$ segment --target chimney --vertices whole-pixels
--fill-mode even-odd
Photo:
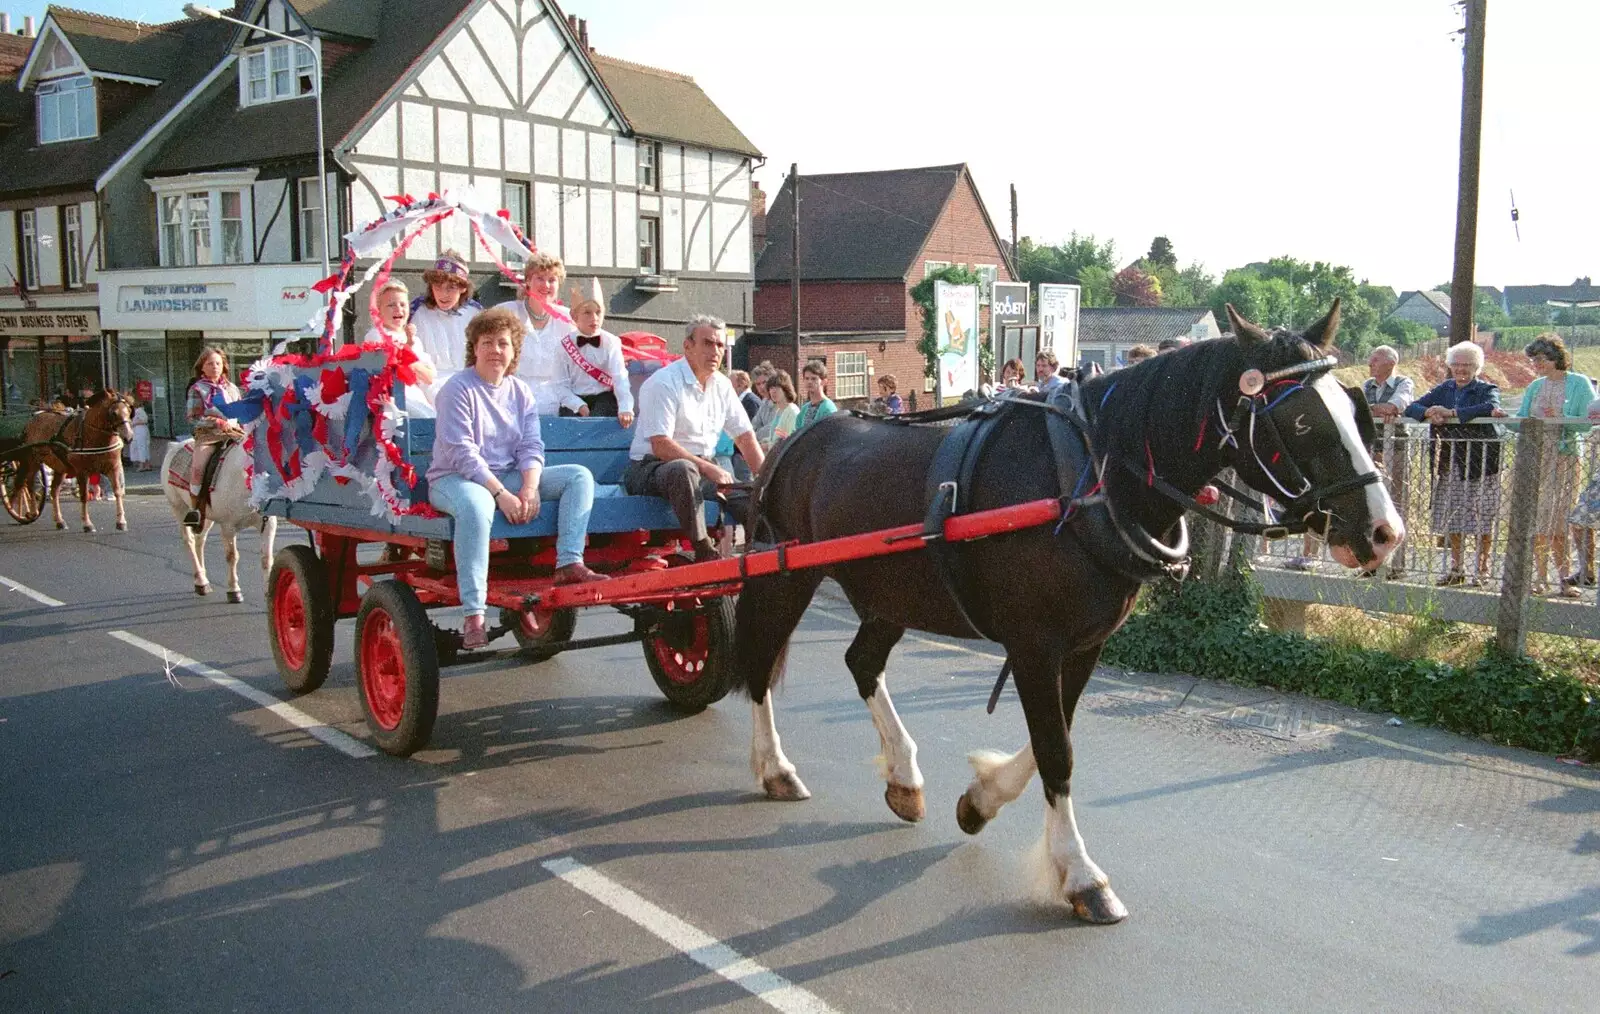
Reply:
[[[581,49],[587,54],[590,50],[589,39],[587,31],[587,19],[580,19],[578,22],[578,37]]]
[[[0,34],[11,35],[11,17],[9,12],[0,12]]]
[[[752,245],[755,256],[759,257],[767,244],[767,197],[758,182],[752,179],[750,200],[752,231]]]
[[[25,16],[22,34],[24,38],[33,38],[35,35],[35,24],[33,16]]]

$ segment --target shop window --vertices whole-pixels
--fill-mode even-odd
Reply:
[[[842,399],[865,398],[867,394],[867,357],[865,351],[840,351],[834,355],[835,369],[835,397]]]
[[[297,185],[298,194],[299,238],[299,257],[300,261],[315,262],[321,261],[323,240],[322,225],[322,212],[323,202],[318,178],[301,178]]]
[[[251,49],[245,53],[240,64],[239,85],[241,105],[248,106],[293,99],[315,94],[317,87],[314,57],[310,50],[296,43],[279,42]]]
[[[97,112],[94,83],[87,75],[42,82],[37,87],[38,135],[40,144],[97,137]]]
[[[29,209],[19,213],[21,249],[22,287],[26,290],[36,290],[39,286],[39,248],[37,226],[37,210]]]
[[[81,216],[81,209],[76,205],[64,206],[64,238],[62,251],[65,264],[64,276],[68,287],[80,287],[83,283],[83,250]]]

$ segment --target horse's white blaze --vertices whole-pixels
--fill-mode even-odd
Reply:
[[[1024,791],[1037,769],[1031,743],[1015,754],[1007,755],[994,751],[975,751],[967,757],[976,775],[967,790],[968,799],[985,820],[992,820],[1003,806],[1013,801]]]
[[[772,701],[772,694],[770,690],[760,703],[753,703],[753,733],[751,753],[751,768],[757,780],[764,785],[769,778],[781,775],[793,776],[797,773],[795,767],[783,753],[780,738],[776,729]]]
[[[1088,889],[1109,886],[1109,879],[1089,856],[1077,826],[1070,796],[1060,795],[1054,805],[1046,804],[1043,835],[1030,854],[1034,894],[1042,900],[1060,902]]]
[[[880,673],[875,690],[866,702],[879,735],[882,751],[880,755],[881,773],[890,784],[921,789],[925,781],[916,762],[917,746],[901,722],[887,689],[885,677]]]
[[[1357,475],[1377,470],[1362,440],[1355,419],[1354,409],[1344,388],[1329,374],[1316,379],[1312,386],[1322,399],[1338,429],[1341,441]],[[1389,494],[1385,483],[1381,481],[1365,486],[1365,496],[1374,531],[1378,525],[1386,524],[1396,533],[1396,538],[1382,546],[1373,546],[1380,563],[1394,551],[1405,534],[1405,525]]]

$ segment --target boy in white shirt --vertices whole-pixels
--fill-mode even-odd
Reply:
[[[591,416],[616,416],[624,429],[631,425],[634,415],[633,397],[620,338],[604,329],[604,296],[598,279],[591,279],[587,294],[576,288],[571,291],[569,301],[576,330],[561,339],[562,350],[583,375],[573,381],[572,390],[587,406]],[[563,408],[561,415],[580,414]]]

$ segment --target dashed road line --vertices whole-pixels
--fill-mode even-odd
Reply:
[[[745,990],[766,1004],[785,1014],[834,1014],[835,1010],[819,997],[739,953],[698,928],[680,919],[625,887],[569,857],[542,862],[546,870],[649,932],[709,970]]]
[[[238,695],[267,710],[326,745],[350,757],[360,759],[372,757],[378,753],[375,749],[345,733],[331,727],[300,710],[217,669],[126,631],[108,631],[109,636],[146,652],[172,668],[186,670]]]
[[[23,596],[48,607],[56,608],[66,606],[65,602],[56,599],[0,574],[0,584]]]

